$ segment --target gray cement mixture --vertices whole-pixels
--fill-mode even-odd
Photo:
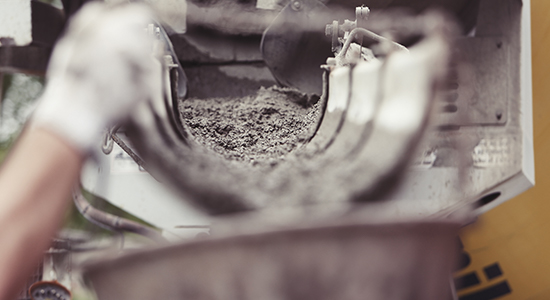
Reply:
[[[197,142],[228,160],[252,163],[256,165],[273,162],[289,153],[308,140],[314,133],[320,113],[318,97],[311,97],[296,90],[285,88],[271,87],[261,89],[255,94],[240,98],[217,98],[203,99],[191,98],[180,102],[180,109],[182,121],[186,124]]]

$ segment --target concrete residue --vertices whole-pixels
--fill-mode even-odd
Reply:
[[[230,98],[190,99],[180,102],[180,109],[182,120],[186,123],[194,138],[198,142],[229,160],[249,162],[255,165],[264,161],[272,161],[290,152],[313,135],[315,128],[315,123],[319,115],[318,98],[312,98],[295,90],[272,87],[267,89],[262,88],[255,94],[240,98]]]

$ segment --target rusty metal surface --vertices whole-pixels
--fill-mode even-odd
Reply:
[[[432,221],[409,223],[370,223],[348,221],[337,225],[326,224],[289,230],[282,230],[198,241],[130,254],[116,259],[90,264],[85,273],[100,300],[182,299],[237,300],[275,299],[318,300],[352,300],[374,299],[397,300],[413,299],[424,300],[440,300],[449,298],[449,277],[457,256],[456,234],[459,227],[458,223]]]

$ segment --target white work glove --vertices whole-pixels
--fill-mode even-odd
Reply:
[[[31,119],[31,128],[42,128],[52,131],[82,152],[89,152],[97,144],[106,128],[124,120],[139,103],[148,99],[162,95],[161,65],[156,56],[158,45],[154,37],[146,32],[147,25],[152,22],[152,15],[146,5],[132,4],[110,6],[97,2],[91,2],[83,7],[72,19],[65,34],[55,47],[48,67],[46,88]]]

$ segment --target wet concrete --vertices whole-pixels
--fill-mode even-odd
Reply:
[[[200,143],[229,160],[248,162],[256,164],[277,159],[287,154],[306,141],[313,135],[319,114],[318,97],[306,95],[295,90],[275,87],[259,89],[256,94],[243,97],[234,97],[201,99],[193,98],[180,102],[181,118],[187,125],[196,141]]]

